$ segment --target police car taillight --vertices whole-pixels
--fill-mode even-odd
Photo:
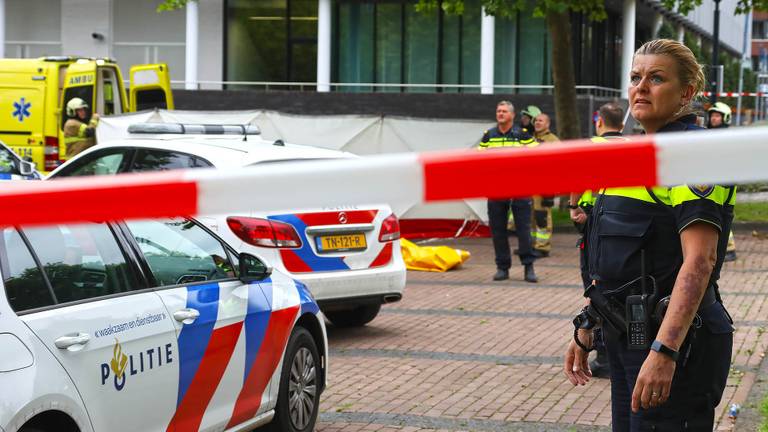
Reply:
[[[400,238],[400,228],[398,218],[394,215],[396,214],[392,214],[383,220],[382,224],[379,239],[380,242],[385,242],[392,241],[396,240]]]
[[[242,217],[228,217],[227,220],[228,225],[234,234],[243,241],[254,246],[272,248],[301,248],[302,242],[294,227],[289,224],[281,222],[258,218]]]
[[[44,168],[46,171],[50,171],[58,167],[60,163],[59,158],[59,141],[57,137],[46,136],[44,143]]]

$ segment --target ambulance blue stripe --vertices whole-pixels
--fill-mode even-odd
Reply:
[[[249,284],[247,314],[244,321],[246,344],[245,371],[244,372],[244,384],[247,379],[254,363],[265,336],[271,313],[272,285],[272,280],[268,278],[260,282]]]
[[[219,296],[220,296],[218,283],[210,283],[187,287],[187,298],[186,307],[197,310],[201,315],[191,324],[183,326],[178,339],[179,353],[179,382],[177,406],[180,404],[199,367],[210,339],[217,320]]]
[[[301,314],[309,313],[316,314],[319,312],[319,307],[312,297],[306,285],[298,281],[294,281],[300,297],[301,310]]]
[[[269,219],[277,220],[292,225],[297,231],[302,241],[302,247],[299,249],[291,249],[297,254],[299,258],[309,266],[312,271],[327,271],[348,270],[351,268],[339,257],[329,257],[316,255],[313,250],[306,235],[306,231],[307,225],[298,217],[289,213],[288,215],[283,215],[269,216]]]
[[[8,180],[12,179],[12,175],[7,173],[0,173],[0,180]]]

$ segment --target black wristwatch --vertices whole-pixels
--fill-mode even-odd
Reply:
[[[670,357],[673,361],[677,362],[679,355],[678,351],[676,351],[665,345],[658,340],[654,340],[650,348],[655,351]]]
[[[574,210],[579,208],[579,206],[577,205],[573,205],[569,203],[567,207],[570,209]]]

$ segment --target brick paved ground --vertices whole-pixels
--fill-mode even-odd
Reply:
[[[328,326],[331,355],[330,386],[323,395],[318,432],[352,431],[606,431],[610,424],[610,400],[608,380],[595,379],[585,387],[573,388],[561,373],[562,356],[571,333],[570,319],[583,303],[578,282],[576,235],[556,234],[552,257],[537,262],[538,284],[523,283],[521,267],[513,267],[510,282],[491,282],[495,267],[489,238],[445,242],[469,250],[473,256],[463,268],[447,273],[409,272],[404,301],[383,308],[379,317],[363,329],[340,329]],[[768,240],[754,239],[746,233],[737,236],[740,260],[726,265],[721,283],[724,301],[736,321],[733,367],[724,398],[717,411],[719,430],[734,431],[734,423],[727,418],[727,406],[744,401],[768,346]]]

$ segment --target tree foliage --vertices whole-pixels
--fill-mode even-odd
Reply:
[[[702,0],[662,0],[661,2],[663,6],[669,10],[675,11],[683,15],[686,15],[694,9],[702,4]],[[753,9],[760,10],[764,10],[768,9],[768,0],[738,0],[735,11],[736,14],[744,14]]]
[[[194,0],[164,0],[160,3],[159,3],[156,9],[157,12],[170,11],[180,9],[186,6],[189,1],[196,1]]]

